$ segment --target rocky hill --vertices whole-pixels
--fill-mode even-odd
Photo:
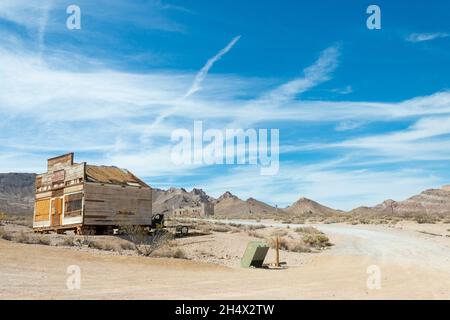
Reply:
[[[35,174],[25,173],[0,173],[0,211],[10,214],[32,214],[34,205],[34,196]]]
[[[447,185],[439,189],[430,189],[403,201],[387,200],[377,206],[370,208],[358,208],[359,211],[364,210],[368,212],[396,215],[397,216],[431,215],[450,216],[450,189]]]
[[[252,215],[261,215],[277,212],[277,209],[265,203],[252,198],[247,199],[245,201],[230,193],[231,192],[226,192],[217,199],[215,199],[207,194],[201,189],[194,189],[189,192],[182,188],[172,188],[166,191],[159,189],[153,189],[153,213],[161,213],[170,214],[173,208],[179,208],[191,206],[199,206],[203,203],[210,203],[214,204],[215,215],[223,216],[244,217],[249,217]]]
[[[249,217],[256,215],[273,214],[277,212],[277,209],[265,203],[252,198],[250,198],[245,201],[232,194],[231,192],[227,191],[214,202],[215,206],[215,214],[220,216]]]
[[[153,213],[171,214],[174,207],[175,208],[190,207],[195,206],[199,206],[203,203],[213,202],[215,199],[207,195],[202,189],[198,189],[194,188],[190,193],[183,188],[171,188],[167,191],[156,188],[152,190],[153,202]]]
[[[336,210],[322,205],[314,201],[307,198],[302,197],[297,201],[290,206],[284,209],[285,212],[291,215],[320,215],[322,216],[327,215],[332,215],[338,213],[342,213],[342,211]]]

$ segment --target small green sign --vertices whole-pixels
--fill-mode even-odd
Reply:
[[[254,241],[248,242],[248,244],[243,256],[241,260],[241,267],[249,268],[250,267],[258,267],[256,268],[262,267],[265,258],[269,249],[268,245],[262,242]]]

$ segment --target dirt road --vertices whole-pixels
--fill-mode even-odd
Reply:
[[[385,226],[367,225],[329,224],[316,224],[312,226],[327,234],[335,245],[332,250],[324,252],[325,255],[342,256],[361,256],[369,258],[375,263],[382,263],[395,264],[404,266],[421,267],[446,270],[450,270],[450,237],[445,237],[448,225],[432,225],[424,226],[410,223],[397,228],[390,228]],[[224,223],[238,223],[248,225],[261,225],[294,229],[305,225],[296,224],[284,224],[269,222],[262,222],[235,220],[220,220]],[[423,229],[431,229],[436,234],[435,236],[419,232]],[[436,237],[439,233],[442,237]]]
[[[315,255],[311,262],[302,266],[283,270],[259,270],[231,268],[185,260],[161,259],[108,255],[47,246],[19,244],[0,240],[0,299],[49,299],[248,299],[402,299],[433,298],[450,299],[450,285],[449,238],[428,236],[411,230],[399,230],[373,226],[318,225],[318,228],[329,234],[336,244],[332,249]],[[81,271],[81,290],[69,290],[66,285],[68,277],[67,267],[71,265],[78,265]],[[367,268],[374,264],[380,267],[381,273],[381,289],[367,289]]]

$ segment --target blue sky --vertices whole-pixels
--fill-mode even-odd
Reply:
[[[303,195],[335,208],[348,209],[361,205],[374,205],[388,198],[400,200],[426,189],[450,183],[450,22],[448,15],[450,4],[445,1],[309,1],[134,1],[49,1],[1,0],[0,9],[0,171],[44,172],[47,157],[75,151],[77,160],[128,168],[156,187],[199,187],[216,197],[228,190],[243,198],[254,197],[275,205],[286,206]],[[206,128],[274,128],[280,130],[280,170],[276,176],[261,176],[257,165],[205,165],[175,166],[170,160],[172,131],[181,128],[192,129],[194,120],[202,120]],[[368,30],[366,8],[375,3],[381,8],[382,30]],[[81,8],[81,30],[68,30],[66,9],[72,3]],[[207,62],[233,41],[236,40],[221,57],[208,66]]]

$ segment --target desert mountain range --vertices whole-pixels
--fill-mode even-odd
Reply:
[[[387,200],[380,204],[373,207],[359,207],[349,212],[352,213],[358,213],[373,212],[378,213],[404,216],[422,214],[429,214],[446,215],[450,216],[450,186],[444,186],[439,189],[429,189],[424,191],[418,195],[416,195],[403,201]]]
[[[4,174],[0,174],[0,210],[12,214],[26,214],[33,212],[34,202],[34,192],[35,174],[21,173],[8,173]]]
[[[208,195],[201,189],[195,189],[188,191],[183,188],[172,188],[165,190],[153,188],[153,213],[159,213],[170,214],[174,208],[193,206],[199,206],[203,203],[213,203],[215,207],[215,214],[222,216],[228,215],[233,216],[251,217],[253,215],[277,214],[290,216],[306,214],[329,216],[346,212],[324,206],[312,200],[302,197],[291,205],[285,208],[277,208],[254,198],[243,200],[228,191],[216,199]],[[356,213],[373,213],[399,215],[430,214],[450,215],[450,186],[445,186],[439,189],[430,189],[403,201],[387,200],[380,204],[373,207],[359,207],[348,212],[349,214]],[[33,210],[34,188],[35,174],[23,173],[0,174],[0,210],[12,214],[30,214]]]

